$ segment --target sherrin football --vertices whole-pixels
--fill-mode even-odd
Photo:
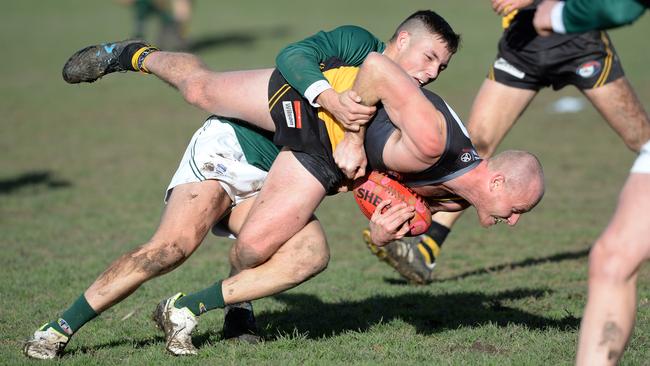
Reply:
[[[411,190],[394,179],[381,172],[373,171],[368,175],[355,181],[353,192],[356,201],[359,207],[365,216],[370,219],[376,208],[383,200],[390,199],[392,204],[396,204],[401,202],[405,202],[409,205],[415,207],[415,215],[409,222],[410,231],[408,235],[413,236],[419,235],[425,232],[431,224],[431,213],[428,205],[421,197]]]

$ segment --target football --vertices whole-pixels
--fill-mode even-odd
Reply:
[[[370,174],[355,181],[353,192],[356,201],[359,207],[365,216],[370,219],[379,203],[386,199],[390,199],[392,204],[404,202],[415,208],[415,215],[409,222],[410,229],[409,234],[411,236],[419,235],[425,232],[431,224],[431,213],[428,204],[418,195],[410,189],[392,178],[381,172],[373,171]]]

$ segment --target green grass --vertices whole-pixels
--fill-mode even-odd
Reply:
[[[327,271],[292,291],[256,302],[257,317],[268,341],[258,346],[231,345],[220,340],[222,312],[216,311],[202,317],[196,340],[201,355],[180,360],[163,353],[164,341],[148,318],[158,300],[175,292],[198,290],[227,274],[228,240],[211,237],[180,269],[146,284],[132,296],[83,328],[70,344],[61,364],[343,364],[570,364],[574,356],[579,323],[586,296],[587,251],[612,214],[618,192],[634,158],[592,108],[570,116],[548,114],[548,105],[561,96],[580,94],[569,88],[560,92],[542,91],[501,147],[524,148],[540,155],[547,177],[547,193],[541,204],[514,228],[480,229],[473,214],[465,215],[450,236],[440,260],[435,284],[424,287],[406,286],[393,271],[368,254],[359,235],[366,222],[349,196],[328,198],[317,212],[327,231],[333,257]],[[69,54],[87,44],[128,37],[132,28],[130,12],[112,2],[22,0],[6,2],[0,15],[0,40],[3,50],[0,72],[0,153],[0,259],[2,295],[0,305],[0,364],[31,363],[20,354],[21,343],[33,330],[65,309],[114,258],[147,240],[155,228],[162,206],[163,192],[190,137],[206,114],[185,104],[177,93],[153,78],[139,75],[111,75],[95,85],[69,86],[61,80],[60,69]],[[397,22],[416,9],[435,8],[464,36],[463,46],[449,68],[433,86],[464,117],[496,51],[500,23],[485,1],[362,1],[297,2],[284,0],[271,3],[197,1],[191,37],[213,42],[198,53],[214,69],[269,67],[280,47],[317,31],[343,24],[360,24],[386,40]],[[650,16],[632,26],[611,33],[630,80],[649,109],[650,77],[646,45]],[[647,364],[650,357],[650,271],[644,267],[639,278],[639,310],[635,332],[622,364]]]

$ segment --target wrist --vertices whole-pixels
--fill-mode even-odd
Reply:
[[[324,93],[329,93],[329,91],[334,91],[332,87],[329,82],[323,79],[317,81],[312,84],[305,90],[304,95],[311,105],[315,107],[319,107],[323,105],[320,102]]]
[[[563,16],[563,12],[565,4],[564,2],[559,2],[555,4],[551,10],[550,17],[551,25],[554,32],[563,34],[566,33],[566,28],[564,24]]]

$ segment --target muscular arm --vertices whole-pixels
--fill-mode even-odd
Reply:
[[[435,162],[444,150],[446,134],[444,118],[422,93],[414,81],[397,65],[386,57],[372,52],[366,59],[360,70],[352,89],[362,98],[363,103],[369,105],[381,102],[391,120],[399,130],[391,136],[384,150],[384,161],[389,168],[401,172],[419,171]]]

